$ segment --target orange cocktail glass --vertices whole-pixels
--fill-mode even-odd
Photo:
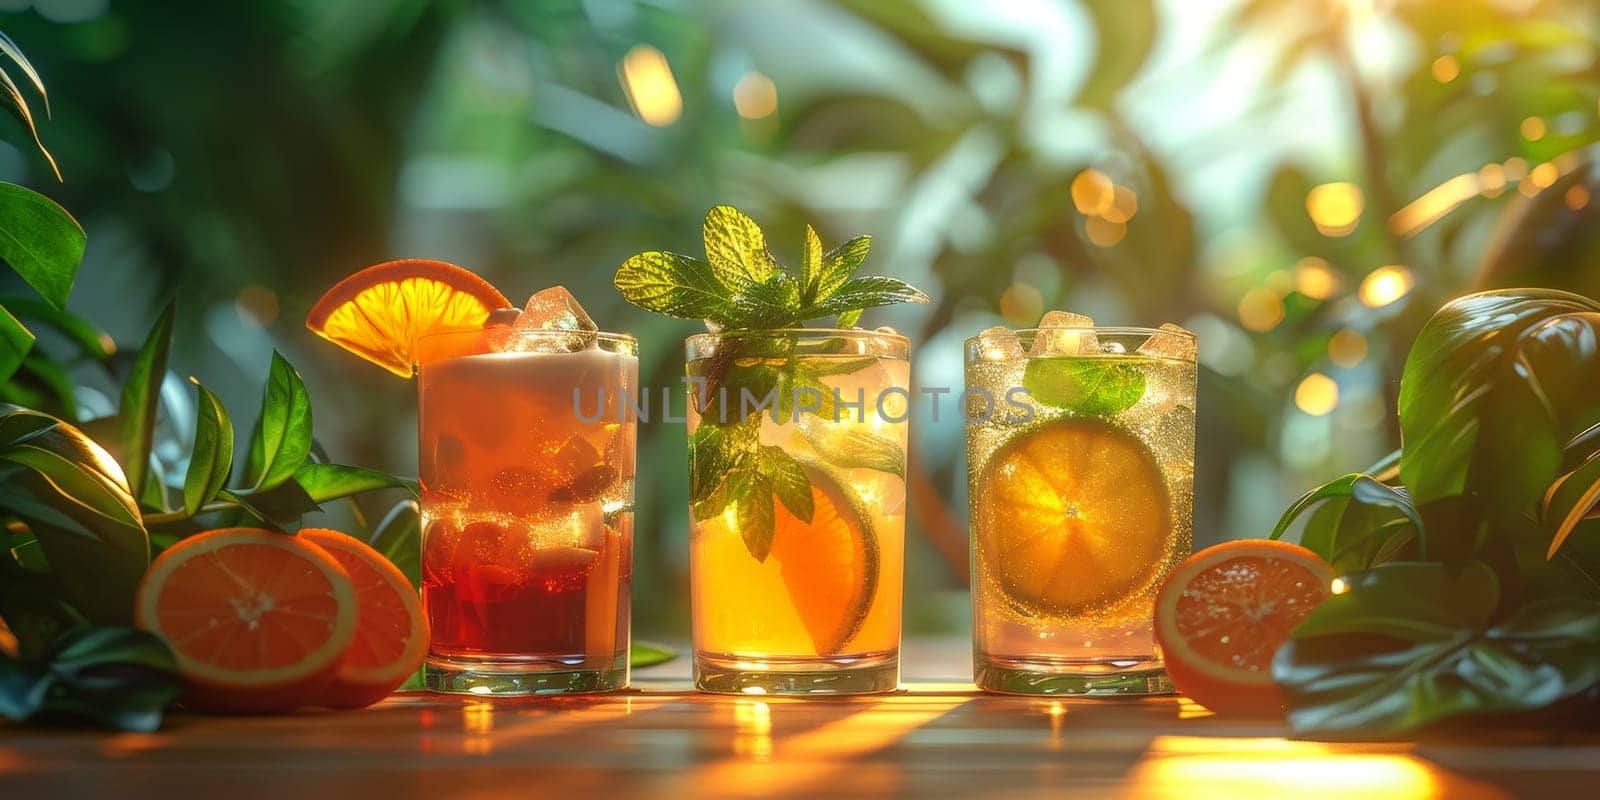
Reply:
[[[423,531],[422,596],[433,634],[424,674],[428,688],[438,691],[507,694],[605,691],[627,686],[636,420],[631,399],[637,383],[637,343],[621,333],[492,328],[422,337],[419,373],[419,452]]]

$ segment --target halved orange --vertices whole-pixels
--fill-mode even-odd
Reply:
[[[402,377],[410,377],[416,362],[417,340],[430,333],[481,328],[493,310],[509,307],[511,303],[488,282],[464,268],[441,261],[406,259],[379,264],[362,270],[341,281],[321,297],[306,318],[307,329],[349,351]]]
[[[777,562],[788,595],[819,656],[829,656],[840,652],[861,629],[871,609],[879,581],[879,553],[877,537],[866,515],[830,475],[818,468],[804,468],[811,484],[814,512],[810,523],[802,522],[774,497],[775,519],[771,557]]]
[[[323,689],[315,704],[336,708],[357,708],[371,705],[388,696],[418,670],[426,654],[430,634],[419,597],[405,576],[383,555],[359,539],[337,531],[322,529],[302,529],[297,535],[326,550],[347,571],[355,589],[359,611],[357,632],[333,682]]]
[[[314,702],[320,692],[335,676],[356,633],[358,608],[355,589],[345,569],[324,550],[298,536],[251,528],[226,528],[205,532],[179,541],[156,558],[141,581],[135,608],[138,627],[161,636],[173,649],[184,688],[183,705],[198,710],[245,712],[287,711]]]
[[[1268,540],[1239,540],[1213,546],[1193,554],[1170,575],[1159,592],[1155,610],[1155,632],[1169,677],[1178,690],[1219,714],[1277,714],[1283,709],[1283,697],[1272,680],[1270,667],[1274,655],[1301,621],[1330,594],[1335,575],[1332,567],[1308,549],[1290,543]]]
[[[1060,616],[1110,608],[1152,583],[1165,566],[1171,523],[1166,484],[1150,450],[1130,434],[1101,421],[1068,419],[1021,431],[996,451],[980,473],[974,506],[977,553],[985,568],[983,572],[1019,610],[1034,616]]]

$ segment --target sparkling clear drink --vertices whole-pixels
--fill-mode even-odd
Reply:
[[[966,342],[967,436],[972,533],[975,681],[986,690],[1020,693],[1143,693],[1169,690],[1151,632],[1154,598],[1165,575],[1190,553],[1192,538],[1193,466],[1196,372],[1193,335],[1172,325],[1161,330],[1104,328],[993,329]],[[988,414],[983,396],[996,398]]]
[[[687,341],[690,390],[691,496],[691,586],[696,685],[704,691],[743,693],[856,693],[890,691],[898,687],[905,510],[905,455],[909,406],[907,341],[899,335],[859,331],[796,330],[694,336]],[[750,413],[772,391],[772,405]]]
[[[422,595],[433,633],[424,675],[430,688],[440,691],[504,694],[600,691],[627,686],[636,420],[631,403],[637,380],[636,344],[631,337],[604,333],[575,336],[567,331],[490,329],[427,336],[419,376],[420,475],[423,526]]]

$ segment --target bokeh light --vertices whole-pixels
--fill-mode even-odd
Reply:
[[[1306,297],[1317,300],[1325,300],[1339,290],[1341,283],[1339,276],[1325,260],[1315,257],[1306,257],[1297,264],[1294,275],[1295,283],[1294,290]]]
[[[748,119],[763,119],[776,113],[778,106],[778,98],[776,86],[770,78],[759,72],[751,71],[741,78],[733,89],[733,100],[736,110],[741,117]]]
[[[1100,171],[1091,168],[1080,171],[1070,184],[1071,196],[1075,207],[1080,213],[1091,216],[1099,216],[1112,205],[1116,188],[1110,178]]]
[[[1043,297],[1038,289],[1026,283],[1014,281],[1001,295],[999,303],[1000,312],[1005,319],[1014,325],[1023,326],[1030,325],[1038,321],[1043,313]]]
[[[1271,330],[1281,323],[1285,315],[1285,310],[1281,295],[1265,286],[1252,288],[1243,295],[1238,305],[1238,315],[1240,322],[1246,329],[1256,332],[1265,332]]]
[[[1433,77],[1440,83],[1447,83],[1455,79],[1460,73],[1460,64],[1454,56],[1446,54],[1438,57],[1431,63],[1430,70]]]
[[[1338,331],[1329,339],[1328,350],[1329,358],[1336,365],[1347,368],[1357,366],[1366,358],[1368,351],[1368,344],[1364,335],[1355,329],[1346,328]]]
[[[1364,207],[1364,197],[1360,187],[1348,182],[1334,182],[1316,186],[1309,191],[1306,200],[1306,210],[1319,232],[1329,236],[1344,236],[1354,231],[1359,223]]]
[[[1519,129],[1523,138],[1529,141],[1537,141],[1544,138],[1547,132],[1547,126],[1545,122],[1542,118],[1535,116],[1530,116],[1521,121]]]
[[[634,112],[648,124],[659,127],[672,124],[680,117],[682,110],[682,97],[665,56],[661,51],[649,45],[641,44],[632,48],[624,57],[618,70],[623,89]]]
[[[1408,294],[1414,286],[1414,279],[1411,273],[1406,267],[1397,265],[1382,266],[1368,274],[1361,284],[1359,291],[1360,300],[1365,305],[1372,308],[1379,308],[1393,303]]]
[[[1320,372],[1313,372],[1303,378],[1296,388],[1294,395],[1295,406],[1310,416],[1325,416],[1337,407],[1339,400],[1339,387],[1334,379]]]

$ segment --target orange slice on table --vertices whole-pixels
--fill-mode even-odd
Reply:
[[[431,333],[482,328],[492,310],[509,307],[511,303],[487,281],[462,267],[440,261],[409,259],[389,262],[366,268],[344,279],[323,295],[307,316],[307,329],[349,351],[400,376],[410,377],[417,359],[417,339]]]
[[[141,582],[135,603],[138,627],[161,636],[173,650],[184,687],[183,703],[191,709],[240,712],[286,711],[315,702],[320,691],[333,680],[356,633],[358,608],[355,589],[345,569],[327,552],[298,536],[250,528],[225,528],[190,536],[167,549],[151,565]]]
[[[298,536],[324,549],[347,571],[355,589],[359,611],[357,633],[332,683],[322,690],[316,704],[336,708],[357,708],[371,705],[388,696],[419,669],[428,649],[429,630],[418,595],[406,577],[382,554],[355,537],[328,529],[302,529]]]
[[[1215,712],[1248,715],[1276,715],[1283,710],[1283,698],[1271,677],[1271,660],[1296,626],[1330,595],[1335,574],[1332,567],[1311,551],[1298,545],[1272,540],[1240,540],[1209,547],[1192,555],[1172,573],[1159,592],[1155,612],[1155,632],[1169,677],[1178,690]]]
[[[770,557],[777,561],[789,598],[821,657],[839,653],[862,628],[876,595],[880,572],[878,541],[866,514],[834,479],[824,471],[809,467],[804,470],[811,482],[814,510],[810,524],[792,515],[775,496],[775,523]]]
[[[984,572],[1019,610],[1034,616],[1060,616],[1113,607],[1153,581],[1165,566],[1171,526],[1168,491],[1150,450],[1131,435],[1106,423],[1088,420],[1062,420],[1020,432],[997,450],[981,473],[974,508],[979,557],[986,564]]]

